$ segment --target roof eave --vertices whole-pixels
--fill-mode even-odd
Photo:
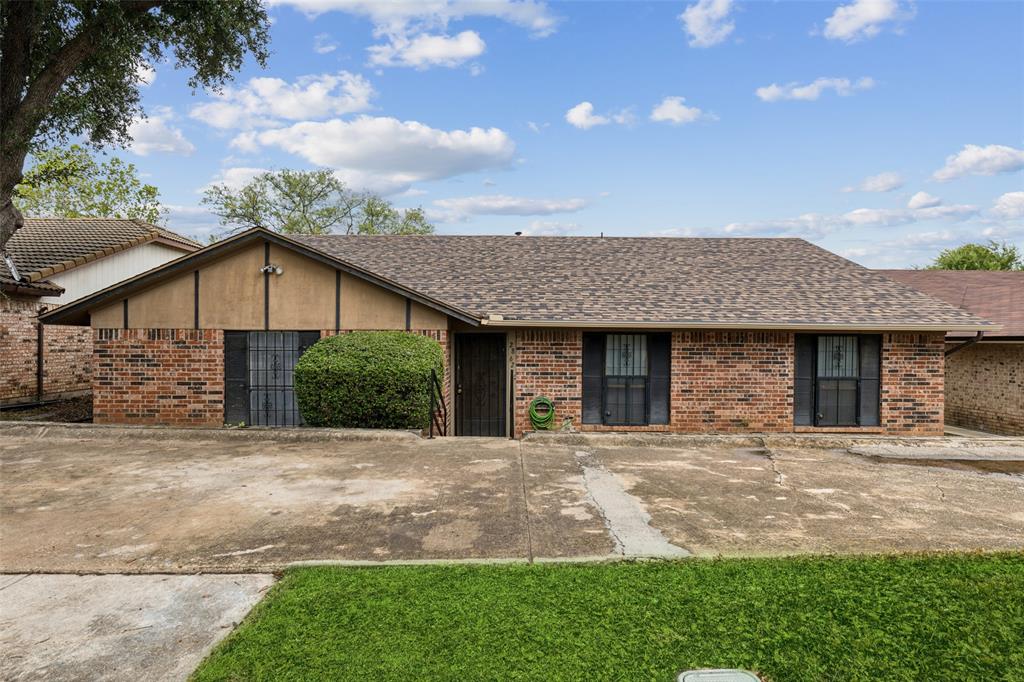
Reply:
[[[810,331],[826,330],[831,331],[898,332],[957,332],[998,331],[1002,329],[1002,325],[966,324],[909,324],[895,323],[891,324],[821,323],[779,323],[759,321],[726,322],[710,321],[664,322],[630,321],[527,320],[501,319],[482,319],[481,326],[524,327],[627,329],[736,329]]]

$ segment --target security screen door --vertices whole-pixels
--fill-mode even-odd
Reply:
[[[263,426],[295,426],[303,423],[294,394],[294,367],[302,353],[320,338],[319,332],[273,331],[249,331],[245,332],[225,332],[225,421],[229,423],[245,422],[250,425]]]

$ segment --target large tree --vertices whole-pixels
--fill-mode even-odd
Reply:
[[[107,0],[0,0],[0,215],[0,251],[23,220],[12,200],[15,186],[21,183],[25,159],[34,146],[53,146],[77,138],[95,146],[127,143],[130,121],[144,114],[140,105],[138,72],[146,66],[173,56],[175,67],[191,70],[189,86],[217,89],[239,69],[246,54],[252,54],[260,65],[266,64],[269,23],[262,0],[226,0],[218,2],[194,2],[190,0],[142,0],[115,2]]]
[[[987,244],[968,243],[955,248],[943,250],[926,269],[959,270],[1024,270],[1024,262],[1019,251],[1016,246],[991,241]]]
[[[156,187],[142,182],[134,165],[115,157],[100,163],[84,148],[78,145],[41,151],[34,154],[35,164],[25,172],[21,183],[16,186],[14,202],[18,209],[27,217],[107,217],[140,219],[152,223],[160,222],[163,212]]]
[[[427,234],[434,230],[421,209],[396,209],[390,202],[376,195],[353,191],[330,170],[322,169],[306,171],[285,169],[260,173],[240,188],[216,183],[206,190],[202,203],[208,206],[229,232],[260,226],[286,234],[304,234],[317,235],[333,233],[356,234]]]

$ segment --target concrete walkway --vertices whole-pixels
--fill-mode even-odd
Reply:
[[[1009,549],[1024,546],[1024,440],[929,439],[914,441],[872,438],[819,440],[787,436],[757,437],[553,436],[523,440],[456,438],[424,440],[406,434],[312,437],[311,432],[29,427],[24,431],[0,428],[0,568],[4,572],[190,573],[277,571],[297,561],[359,561],[574,558],[633,556],[731,555],[957,549]]]
[[[98,680],[134,682],[138,680],[185,680],[212,648],[240,622],[274,580],[270,575],[119,576],[115,575],[0,575],[0,676],[4,680],[44,680],[51,682]]]

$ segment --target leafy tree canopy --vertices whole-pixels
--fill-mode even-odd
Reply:
[[[157,188],[140,180],[135,166],[116,157],[99,164],[86,149],[78,145],[38,152],[34,155],[36,163],[25,173],[22,181],[15,189],[15,204],[28,217],[107,217],[140,219],[157,224],[161,219],[162,211]]]
[[[231,232],[259,226],[286,234],[304,234],[317,235],[338,232],[347,234],[424,234],[433,232],[434,228],[426,218],[421,208],[400,210],[379,196],[352,191],[328,169],[306,171],[285,169],[261,173],[239,189],[223,184],[216,184],[207,189],[202,200]]]
[[[260,65],[265,65],[270,24],[262,0],[225,0],[214,2],[194,2],[190,0],[127,0],[119,2],[100,0],[2,1],[0,9],[0,123],[0,250],[22,220],[12,201],[15,186],[21,182],[26,157],[33,147],[60,145],[79,138],[94,146],[127,143],[130,122],[141,114],[138,73],[146,65],[170,59],[177,69],[191,70],[189,86],[217,89],[240,67],[245,56],[251,53]]]
[[[987,244],[968,243],[955,248],[943,250],[926,269],[959,270],[1024,270],[1024,262],[1018,248],[1012,245],[991,241]]]

